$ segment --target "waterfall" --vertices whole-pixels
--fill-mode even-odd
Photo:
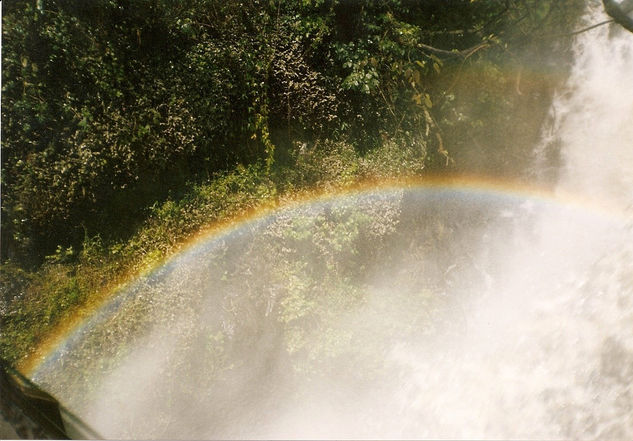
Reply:
[[[471,304],[464,334],[450,346],[439,344],[430,353],[413,345],[398,346],[391,355],[407,368],[400,401],[407,414],[405,436],[464,438],[630,439],[633,434],[633,240],[631,229],[633,193],[633,35],[614,24],[577,35],[574,45],[575,62],[565,86],[555,96],[541,144],[535,149],[535,175],[547,166],[547,149],[560,149],[555,190],[560,195],[573,193],[618,215],[615,223],[584,217],[572,211],[533,206],[528,202],[509,215],[523,220],[512,234],[526,241],[498,252],[488,265],[491,281],[490,293]],[[592,2],[584,19],[587,25],[606,19],[599,2]],[[499,231],[492,229],[486,233],[493,236]]]
[[[574,44],[575,61],[568,80],[553,101],[541,144],[535,150],[535,168],[547,167],[546,150],[558,147],[560,158],[555,190],[559,195],[573,193],[618,215],[615,223],[584,217],[571,211],[532,206],[529,202],[509,215],[524,220],[514,232],[515,237],[530,238],[516,247],[500,251],[489,265],[492,283],[489,294],[471,304],[464,334],[451,348],[439,344],[430,355],[413,345],[398,347],[391,355],[409,368],[401,399],[409,420],[405,436],[464,438],[630,439],[633,435],[633,235],[631,231],[633,192],[633,35],[614,24],[578,35]],[[592,2],[584,19],[587,25],[605,20],[600,2]],[[486,233],[494,236],[498,231],[493,229]]]
[[[560,156],[553,198],[475,183],[449,186],[373,190],[300,205],[237,226],[208,241],[192,247],[149,275],[131,283],[66,339],[42,364],[33,378],[107,438],[502,438],[633,439],[633,75],[633,35],[610,24],[575,36],[575,60],[568,80],[554,98],[542,142],[535,149],[535,171],[547,166],[546,152],[556,147]],[[589,25],[605,19],[599,1],[591,3],[584,19]]]
[[[551,114],[553,121],[546,135],[544,144],[536,151],[540,154],[547,143],[558,141],[561,147],[562,165],[558,187],[563,190],[581,193],[592,198],[611,201],[628,206],[633,200],[633,116],[633,35],[616,25],[612,24],[578,35],[574,47],[575,62],[569,79],[563,90],[559,92],[552,106]],[[605,16],[600,2],[595,1],[584,19],[588,24],[604,20]]]

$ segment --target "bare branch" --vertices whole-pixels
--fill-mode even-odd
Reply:
[[[419,45],[420,48],[427,51],[440,55],[450,56],[462,58],[466,59],[479,50],[489,46],[490,45],[486,42],[480,43],[472,47],[462,50],[445,50],[421,43]]]

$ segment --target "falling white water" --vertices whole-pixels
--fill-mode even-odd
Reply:
[[[107,438],[506,438],[633,439],[633,229],[633,36],[610,24],[576,36],[575,62],[568,81],[552,103],[551,120],[535,153],[536,168],[544,166],[544,152],[554,144],[560,148],[561,163],[555,188],[564,202],[569,192],[583,197],[585,206],[471,190],[403,190],[381,191],[288,209],[193,248],[149,276],[132,284],[64,343],[37,371],[34,378]],[[589,24],[604,20],[600,2],[593,2],[584,20]],[[318,273],[319,264],[330,272]]]
[[[408,418],[404,437],[495,438],[631,439],[633,435],[633,236],[627,220],[633,200],[633,35],[613,25],[579,35],[575,44],[575,63],[567,83],[552,103],[552,123],[545,133],[543,142],[559,145],[562,165],[555,189],[562,194],[575,193],[622,214],[621,222],[612,225],[567,212],[539,207],[534,221],[523,223],[516,234],[529,238],[521,247],[497,256],[491,268],[492,293],[470,304],[465,333],[451,345],[439,344],[433,351],[410,344],[394,348],[391,356],[411,369],[403,378],[402,405]],[[605,20],[599,1],[593,3],[585,19],[590,24]],[[536,155],[544,154],[545,144],[536,148]],[[542,158],[536,157],[536,164],[543,165]],[[523,216],[519,210],[510,215]]]
[[[551,410],[559,410],[552,413],[563,437],[610,439],[631,439],[633,435],[633,237],[631,233],[633,200],[633,34],[614,24],[578,36],[575,46],[575,64],[566,86],[552,105],[555,117],[552,132],[560,140],[562,165],[557,190],[564,192],[575,192],[624,212],[623,231],[575,225],[571,228],[563,225],[556,228],[553,220],[544,215],[541,221],[544,241],[549,243],[560,237],[569,237],[570,246],[554,252],[560,268],[565,261],[568,268],[568,280],[561,280],[563,286],[557,290],[547,312],[555,325],[554,314],[561,314],[558,327],[550,328],[560,345],[553,348],[560,361],[556,378],[561,381],[547,390]],[[585,20],[591,24],[604,20],[601,2],[594,1]]]
[[[580,193],[595,198],[627,205],[633,201],[633,81],[633,35],[614,23],[577,36],[575,47],[575,64],[566,86],[551,107],[555,119],[551,133],[561,141],[563,165],[559,185],[561,189]],[[604,20],[605,16],[601,8],[601,3],[596,1],[586,19],[588,23]]]

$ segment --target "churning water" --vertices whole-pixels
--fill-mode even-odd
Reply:
[[[104,436],[123,438],[566,438],[633,439],[633,231],[633,35],[605,26],[577,36],[574,66],[566,85],[555,98],[542,143],[535,151],[535,164],[553,146],[560,149],[561,165],[552,198],[472,184],[459,187],[381,189],[303,204],[245,223],[194,246],[120,292],[60,345],[33,374],[35,379]],[[603,19],[597,1],[586,17],[589,24]],[[582,194],[586,203],[572,203],[564,193]]]

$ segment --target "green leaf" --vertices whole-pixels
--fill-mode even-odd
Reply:
[[[424,103],[426,107],[430,109],[433,105],[432,101],[429,95],[430,94],[425,94],[424,97]]]

